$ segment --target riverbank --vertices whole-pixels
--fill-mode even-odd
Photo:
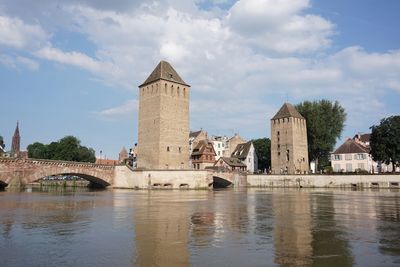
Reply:
[[[247,175],[247,187],[263,187],[280,188],[284,187],[293,188],[400,188],[400,175]]]

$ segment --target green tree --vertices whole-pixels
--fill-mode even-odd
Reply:
[[[308,145],[309,161],[316,161],[316,170],[320,170],[329,164],[329,156],[335,145],[337,140],[341,136],[344,126],[346,115],[344,108],[340,105],[338,101],[332,102],[328,100],[322,100],[318,101],[305,101],[297,105],[296,108],[299,112],[306,120],[307,126]]]
[[[27,146],[28,152],[28,156],[31,158],[43,159],[58,160],[74,161],[81,162],[96,162],[95,152],[92,148],[88,148],[80,144],[80,140],[73,136],[67,136],[56,142],[52,142],[47,145],[37,142]]]
[[[47,154],[46,145],[43,144],[39,142],[35,142],[35,143],[28,145],[27,149],[28,151],[28,157],[31,158],[41,159],[45,159],[47,158]]]
[[[269,170],[271,165],[271,142],[269,138],[261,138],[259,139],[254,139],[252,140],[258,159],[258,169],[263,171],[265,170]]]
[[[395,166],[399,164],[400,160],[400,116],[390,116],[392,117],[385,118],[381,120],[379,125],[373,125],[371,128],[372,132],[370,142],[371,152],[370,152],[374,160],[383,162],[386,164],[392,164],[393,172],[395,172]]]

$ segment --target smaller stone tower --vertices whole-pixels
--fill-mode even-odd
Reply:
[[[11,151],[11,156],[14,157],[18,157],[20,153],[20,141],[19,124],[17,120],[17,125],[14,134],[12,138]]]
[[[307,173],[309,169],[307,135],[306,119],[289,103],[285,103],[271,120],[271,156],[272,174],[294,174]]]

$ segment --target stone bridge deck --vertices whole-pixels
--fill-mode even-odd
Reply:
[[[96,185],[102,186],[104,187],[113,184],[115,166],[104,165],[91,163],[77,162],[46,160],[33,159],[11,158],[0,158],[0,186],[4,187],[11,184],[26,184],[31,183],[48,176],[59,175],[75,175],[85,179]]]

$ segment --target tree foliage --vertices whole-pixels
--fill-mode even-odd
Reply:
[[[370,152],[374,160],[383,162],[387,164],[392,164],[393,168],[393,173],[395,170],[395,166],[400,163],[400,116],[390,116],[392,117],[385,118],[381,120],[379,125],[373,125],[371,128],[372,132],[370,142],[371,152]]]
[[[329,156],[342,132],[343,131],[346,115],[344,108],[340,105],[338,101],[332,102],[328,100],[321,100],[319,101],[305,101],[297,105],[296,108],[302,116],[306,119],[307,127],[308,146],[309,158],[310,161],[315,161],[317,170],[319,170],[329,164]]]
[[[41,159],[60,160],[72,161],[83,162],[96,162],[95,152],[92,148],[88,148],[80,145],[80,140],[73,136],[67,136],[57,141],[46,145],[38,142],[28,145],[27,149],[28,151],[28,156],[31,158]]]
[[[271,165],[271,142],[269,138],[259,138],[261,139],[256,139],[252,140],[258,159],[258,169],[263,171],[265,170],[269,170]]]

